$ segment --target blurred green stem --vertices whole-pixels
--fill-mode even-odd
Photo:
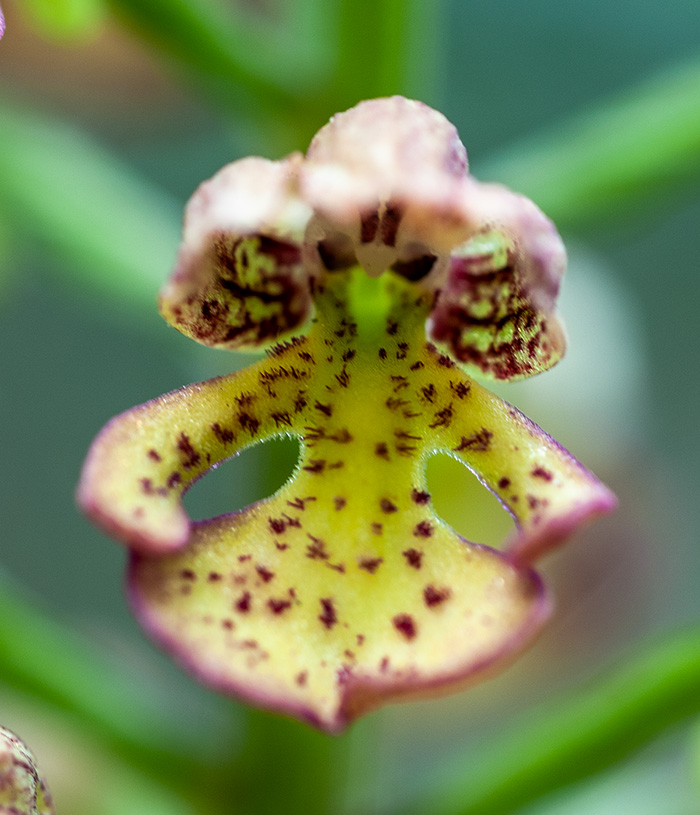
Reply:
[[[415,815],[506,815],[550,791],[593,775],[635,751],[670,725],[700,712],[700,628],[671,636],[638,652],[609,674],[582,690],[559,698],[530,713],[519,722],[480,746],[475,754],[452,760],[442,768],[419,804],[403,811]]]
[[[338,800],[345,782],[344,771],[347,761],[349,742],[345,736],[333,737],[320,733],[301,723],[259,711],[250,710],[248,737],[240,756],[233,769],[230,800],[235,801],[238,811],[247,815],[265,815],[269,813],[298,812],[307,815],[327,815],[338,811]]]
[[[513,146],[495,159],[479,167],[479,175],[498,180],[529,196],[561,227],[570,227],[616,215],[637,213],[675,185],[696,190],[700,167],[700,62],[695,61],[677,66],[616,97]]]
[[[397,94],[424,96],[430,92],[437,58],[437,19],[440,12],[440,3],[429,0],[339,0],[337,24],[338,35],[337,62],[334,86],[340,89],[340,96],[343,105],[350,106],[365,98]]]

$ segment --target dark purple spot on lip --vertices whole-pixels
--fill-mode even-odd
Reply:
[[[296,675],[295,680],[296,684],[300,686],[305,686],[307,682],[308,678],[308,671],[302,671]]]
[[[214,572],[213,571],[208,574],[208,578],[207,578],[209,582],[216,582],[220,581],[224,578],[223,577],[220,573]]]
[[[241,613],[246,613],[250,611],[251,607],[251,593],[247,591],[241,595],[235,603],[234,606],[237,611]]]
[[[423,362],[419,360],[414,363],[410,366],[410,370],[413,371],[419,370],[423,368],[424,367],[424,363]]]
[[[471,451],[484,452],[489,450],[493,434],[492,432],[482,427],[480,430],[467,437],[462,436],[460,443],[454,450],[459,451],[469,450]]]
[[[401,634],[408,640],[415,638],[417,631],[415,622],[409,614],[402,613],[395,616],[392,620],[392,622],[397,631]]]
[[[425,587],[423,594],[425,602],[428,607],[433,607],[442,603],[449,598],[451,594],[451,590],[446,587],[437,588],[431,584]]]
[[[328,560],[330,556],[326,548],[325,542],[321,539],[314,536],[307,532],[307,537],[311,538],[312,544],[306,546],[306,557],[311,559],[320,560]]]
[[[270,609],[273,613],[277,615],[281,614],[291,607],[291,601],[286,599],[280,598],[270,598],[267,604]]]
[[[509,478],[507,477],[502,477],[498,482],[498,487],[501,489],[506,489],[510,486],[511,482]]]
[[[402,552],[403,555],[406,559],[409,566],[416,569],[420,569],[422,564],[423,552],[412,548],[410,548]]]
[[[283,426],[291,427],[292,423],[290,415],[288,412],[276,412],[271,414],[271,418],[275,421],[276,428]]]
[[[360,558],[358,564],[360,569],[364,570],[371,574],[375,573],[383,561],[383,558],[379,557],[372,558],[368,557]]]
[[[376,522],[372,522],[371,527],[372,533],[376,535],[381,535],[383,532],[383,525],[380,523]]]
[[[429,521],[425,520],[420,522],[415,526],[413,531],[413,535],[417,537],[432,537],[434,529],[432,525]]]
[[[196,451],[191,443],[190,438],[183,432],[181,432],[176,445],[178,450],[183,455],[182,465],[186,471],[195,467],[199,464],[201,458],[198,452]]]
[[[453,392],[458,398],[463,399],[470,393],[471,387],[468,383],[460,382],[455,383],[451,381],[450,383],[450,387]]]
[[[152,460],[156,462],[160,462],[163,460],[162,459],[159,453],[154,449],[150,449],[148,452],[148,457],[152,459]]]
[[[436,395],[436,390],[434,384],[429,384],[429,385],[421,387],[421,393],[423,397],[428,402],[432,403]]]
[[[347,388],[350,381],[350,376],[344,366],[340,374],[336,374],[335,378],[342,388]]]
[[[326,466],[326,460],[309,459],[308,464],[300,468],[311,473],[318,474],[322,473]]]
[[[379,358],[382,360],[386,360],[387,356],[387,351],[383,348],[379,348],[378,353]]]
[[[273,533],[278,534],[282,534],[285,530],[287,525],[286,521],[282,518],[273,518],[268,518],[268,522]]]
[[[166,483],[168,488],[172,489],[181,482],[181,476],[179,472],[175,471],[169,475]]]
[[[383,513],[389,514],[398,512],[398,508],[390,499],[386,498],[382,498],[380,501],[380,507]]]
[[[271,571],[262,565],[256,565],[256,570],[258,574],[265,583],[270,582],[274,578],[275,574]]]
[[[322,607],[322,612],[318,618],[327,629],[331,629],[337,622],[337,616],[332,598],[320,598],[320,602]]]
[[[433,422],[428,426],[432,429],[439,427],[443,427],[448,428],[450,425],[454,415],[454,411],[451,404],[435,413]]]
[[[189,569],[183,569],[180,573],[181,578],[187,580],[192,581],[196,580],[196,576],[195,572]]]
[[[221,624],[223,628],[227,629],[228,630],[232,630],[234,626],[234,624],[232,620],[228,619],[224,619]]]
[[[396,397],[390,397],[386,400],[385,405],[390,411],[395,412],[400,409],[410,405],[409,401]]]
[[[219,423],[213,423],[211,426],[214,434],[217,439],[222,443],[227,444],[232,442],[234,438],[234,434],[231,430],[226,428],[222,428]]]
[[[380,442],[375,445],[375,455],[388,461],[390,457],[387,444],[383,442]]]
[[[544,468],[538,466],[531,471],[531,475],[538,478],[542,479],[546,481],[552,481],[553,477],[552,473]]]
[[[422,505],[429,504],[431,497],[430,493],[424,491],[420,491],[414,488],[411,493],[411,497],[413,501],[417,504]]]
[[[347,501],[344,497],[340,496],[336,496],[333,500],[334,500],[335,509],[338,511],[342,509],[347,505]]]
[[[260,426],[260,421],[248,413],[242,412],[237,416],[242,429],[247,430],[253,435],[256,435]]]
[[[304,511],[306,503],[313,501],[317,501],[315,496],[309,496],[305,498],[297,497],[293,501],[287,500],[287,505],[291,507],[299,510]]]

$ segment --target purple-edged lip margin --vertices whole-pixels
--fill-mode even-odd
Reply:
[[[267,693],[244,682],[236,682],[203,668],[193,661],[187,649],[175,634],[166,633],[150,614],[135,585],[134,575],[140,561],[150,559],[133,551],[130,557],[125,586],[129,604],[146,633],[188,673],[204,685],[249,704],[306,721],[310,725],[330,735],[339,735],[360,716],[380,707],[386,702],[403,701],[447,694],[499,672],[533,641],[551,614],[553,606],[550,595],[539,574],[527,566],[518,566],[510,555],[479,544],[469,544],[492,551],[507,562],[530,581],[534,597],[530,615],[514,634],[496,651],[449,672],[421,679],[410,673],[399,679],[389,680],[373,675],[353,674],[343,683],[335,716],[325,719],[315,709],[287,700],[284,696]]]

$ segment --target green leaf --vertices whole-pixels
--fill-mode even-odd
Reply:
[[[480,747],[478,756],[458,757],[449,761],[433,779],[430,792],[408,811],[412,813],[440,813],[444,815],[501,815],[512,812],[544,794],[592,775],[630,755],[672,724],[700,712],[700,629],[691,629],[647,646],[591,685],[530,712],[518,722]]]
[[[499,179],[537,201],[539,206],[561,226],[619,215],[620,210],[638,210],[673,185],[689,184],[700,172],[700,62],[690,62],[649,80],[635,89],[553,127],[524,142],[520,142],[479,169],[479,174]]]
[[[31,238],[58,249],[71,264],[47,265],[47,271],[72,272],[80,289],[99,292],[141,314],[153,314],[158,287],[165,278],[174,259],[179,239],[180,209],[175,202],[140,178],[131,168],[118,160],[84,133],[56,119],[19,110],[8,103],[0,102],[3,141],[0,153],[0,203],[16,231],[28,233]]]
[[[135,687],[131,673],[107,655],[99,651],[43,612],[6,575],[0,575],[0,674],[4,685],[65,712],[106,746],[133,764],[139,765],[146,772],[177,780],[179,773],[193,771],[209,750],[191,729],[178,728],[159,707],[155,690]]]

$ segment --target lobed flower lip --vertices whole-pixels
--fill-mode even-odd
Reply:
[[[366,102],[333,118],[314,138],[305,158],[296,153],[278,162],[253,157],[232,163],[199,187],[188,204],[177,268],[161,294],[160,311],[170,324],[201,343],[232,349],[267,347],[267,357],[245,370],[180,389],[119,415],[99,433],[86,459],[77,498],[86,515],[131,548],[128,587],[130,602],[146,631],[196,677],[217,689],[304,720],[328,732],[338,733],[354,718],[388,701],[454,689],[503,665],[530,642],[552,607],[532,562],[583,524],[615,507],[614,495],[545,432],[466,375],[469,369],[503,380],[529,376],[553,366],[565,350],[565,337],[554,307],[567,256],[555,228],[534,204],[498,185],[480,183],[468,175],[466,153],[454,128],[442,115],[419,103],[396,97]],[[297,436],[302,451],[294,476],[273,496],[234,514],[192,524],[182,505],[182,494],[207,471],[254,443],[280,435]],[[517,528],[503,552],[463,540],[436,515],[424,479],[425,460],[435,452],[450,454],[469,467],[512,515]]]

